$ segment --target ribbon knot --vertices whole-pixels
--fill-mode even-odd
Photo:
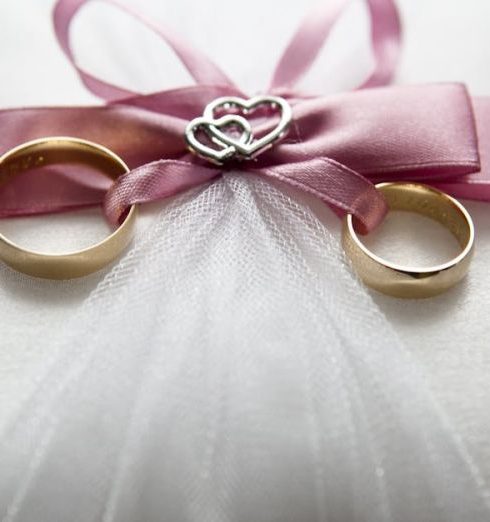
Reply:
[[[307,96],[297,91],[295,85],[311,66],[348,0],[338,0],[308,15],[281,58],[268,89],[269,94],[285,96],[292,106],[293,124],[286,139],[249,163],[237,165],[241,170],[281,182],[316,196],[340,213],[349,212],[357,218],[361,231],[368,232],[383,219],[386,208],[384,200],[374,187],[373,181],[400,179],[442,180],[477,172],[480,167],[473,110],[465,86],[456,84],[385,88],[393,76],[400,45],[400,24],[394,0],[366,0],[371,18],[372,47],[375,60],[374,70],[358,90],[331,96]],[[69,44],[69,27],[78,10],[89,0],[59,0],[54,11],[54,27],[61,46],[88,88],[107,102],[104,106],[91,107],[14,109],[0,112],[0,124],[3,130],[0,146],[5,149],[21,141],[48,135],[72,135],[99,142],[121,155],[133,170],[109,187],[107,179],[69,168],[42,178],[37,175],[34,190],[28,171],[0,191],[0,211],[3,216],[57,211],[103,202],[106,215],[111,223],[117,223],[130,205],[164,198],[209,181],[222,174],[222,168],[203,164],[187,154],[184,136],[189,122],[202,114],[204,107],[223,96],[237,100],[247,98],[216,65],[173,33],[153,24],[114,0],[105,0],[126,11],[159,35],[169,44],[196,81],[198,85],[143,95],[139,95],[96,78],[77,65]],[[254,156],[246,125],[240,142],[232,144],[219,134],[218,140],[244,155]],[[267,122],[261,129],[262,136],[275,131]]]

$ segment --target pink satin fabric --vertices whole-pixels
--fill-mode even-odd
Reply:
[[[235,169],[277,180],[316,196],[340,212],[351,212],[357,217],[362,231],[369,231],[379,223],[387,210],[384,201],[370,181],[401,179],[418,179],[444,187],[452,193],[479,199],[489,184],[479,173],[480,165],[476,127],[472,103],[464,86],[447,84],[409,87],[363,89],[334,96],[312,98],[295,92],[294,85],[310,67],[347,1],[339,1],[307,18],[284,53],[274,74],[269,90],[288,98],[293,107],[294,123],[287,139],[251,163],[234,165]],[[100,107],[37,108],[0,111],[0,150],[6,150],[24,141],[48,135],[72,135],[99,142],[122,156],[132,170],[112,185],[106,178],[81,168],[47,169],[24,173],[0,190],[0,217],[60,211],[104,202],[104,208],[110,223],[117,223],[129,205],[164,198],[209,181],[223,173],[222,169],[207,165],[186,154],[183,133],[186,123],[201,113],[205,105],[218,96],[230,94],[244,96],[214,64],[170,32],[144,21],[140,15],[131,13],[165,39],[193,75],[198,85],[146,95],[138,95],[94,77],[76,66],[69,44],[69,26],[76,13],[89,0],[59,0],[54,11],[55,30],[62,48],[77,69],[85,85],[109,103]],[[368,0],[372,23],[372,44],[377,66],[361,87],[382,86],[391,81],[399,50],[400,24],[395,5],[391,0]],[[480,143],[490,144],[490,131],[486,127],[488,103],[476,101],[477,121]]]
[[[490,98],[476,97],[472,99],[476,123],[476,128],[477,132],[480,157],[480,169],[477,173],[432,183],[431,184],[444,191],[460,198],[484,201],[490,201]]]

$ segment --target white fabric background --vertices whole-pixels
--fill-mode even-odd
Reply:
[[[486,269],[490,253],[489,206],[471,202],[467,205],[475,220],[478,240],[476,256],[468,280],[441,297],[424,301],[400,301],[373,294],[374,299],[405,343],[426,368],[430,384],[472,447],[477,448],[484,468],[490,473],[489,421],[488,406],[490,396],[488,343],[490,336],[487,314],[489,276]],[[148,0],[133,3],[139,8],[185,34],[191,41],[207,51],[238,83],[252,93],[266,86],[274,64],[311,0],[297,3],[247,1],[247,9],[233,10],[225,0],[164,2]],[[405,28],[405,47],[397,82],[466,81],[473,94],[490,95],[490,47],[487,36],[490,2],[473,0],[463,3],[453,0],[400,0]],[[78,281],[50,284],[26,278],[2,266],[0,272],[0,417],[7,414],[10,399],[32,386],[32,374],[38,363],[50,350],[50,332],[56,332],[76,311],[79,305],[101,279],[100,274]],[[0,4],[0,55],[1,59],[0,106],[95,103],[95,99],[85,91],[57,47],[50,23],[51,0],[11,1]],[[126,85],[148,91],[182,84],[187,78],[166,50],[156,39],[105,6],[98,6],[98,15],[91,6],[77,25],[75,36],[82,62],[100,74]],[[369,56],[364,47],[367,31],[362,7],[358,5],[346,15],[305,84],[309,89],[325,92],[347,87],[368,67]],[[48,246],[54,250],[91,242],[106,232],[98,212],[89,211],[68,215],[1,223],[1,230],[32,246]],[[387,225],[386,235],[377,246],[387,254],[409,256],[427,261],[444,253],[446,237],[435,227],[424,228],[419,249],[413,246],[407,251],[410,238],[420,234],[419,220],[393,217]],[[328,223],[334,233],[339,233],[338,223],[331,218]],[[435,244],[437,252],[427,254],[422,247]],[[152,219],[151,210],[147,210],[141,228]],[[245,18],[245,23],[236,23],[237,13]]]

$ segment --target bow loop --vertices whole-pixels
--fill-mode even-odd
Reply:
[[[116,0],[103,0],[107,3],[127,13],[155,33],[169,45],[194,79],[198,84],[227,86],[233,88],[234,84],[215,64],[200,51],[192,47],[171,31],[155,24]],[[89,91],[108,102],[132,97],[139,94],[112,84],[94,76],[78,66],[70,44],[70,30],[73,19],[82,7],[91,0],[59,0],[55,6],[53,13],[53,21],[56,37],[63,51]]]
[[[312,66],[325,42],[330,35],[332,29],[347,6],[352,4],[352,0],[331,0],[328,11],[322,5],[308,14],[300,26],[283,54],[275,71],[270,86],[270,91],[276,94],[287,93],[292,94],[296,85]],[[401,40],[401,25],[397,9],[393,0],[366,0],[371,23],[371,42],[375,63],[374,70],[359,88],[375,87],[389,84],[392,80],[399,57]]]

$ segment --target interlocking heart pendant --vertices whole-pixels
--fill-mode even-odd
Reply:
[[[268,95],[262,95],[247,100],[237,97],[220,97],[206,106],[202,117],[195,118],[188,125],[185,131],[185,137],[190,150],[199,156],[214,163],[221,164],[230,160],[248,160],[254,158],[271,147],[286,135],[292,119],[292,110],[286,100],[280,97]],[[254,137],[250,122],[245,118],[260,108],[265,108],[279,113],[279,120],[276,126],[265,135],[259,138]],[[230,127],[239,132],[237,136],[226,132]],[[227,111],[235,111],[217,118],[215,114]],[[206,142],[203,141],[202,137],[206,138]]]
[[[236,153],[236,145],[228,144],[218,138],[227,135],[221,129],[232,127],[241,131],[240,135],[235,143],[247,143],[251,141],[252,137],[252,131],[250,123],[243,117],[232,115],[226,115],[218,119],[210,118],[205,116],[196,118],[189,123],[185,132],[186,141],[190,150],[199,156],[212,162],[217,164],[221,164],[234,157]],[[206,135],[211,144],[207,144],[200,140],[197,135],[199,131],[203,131]],[[211,143],[217,146],[219,148],[212,148]]]

